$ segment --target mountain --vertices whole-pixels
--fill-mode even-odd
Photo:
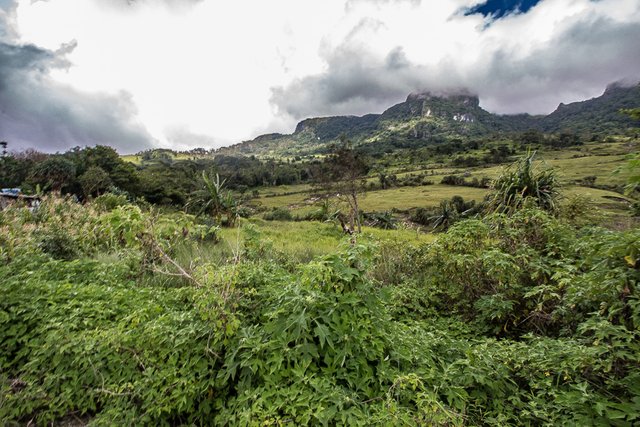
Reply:
[[[586,134],[617,132],[633,125],[633,121],[618,111],[623,108],[632,108],[640,106],[640,85],[627,85],[616,83],[609,85],[601,97],[565,105],[561,103],[555,111],[546,116],[534,116],[526,114],[510,115],[497,115],[480,108],[479,97],[465,90],[442,92],[422,92],[409,94],[404,102],[394,105],[380,114],[369,114],[362,116],[343,116],[308,118],[298,123],[293,134],[267,134],[233,146],[220,149],[221,153],[289,156],[317,154],[326,150],[328,145],[345,136],[369,152],[388,152],[398,149],[416,148],[424,145],[457,139],[474,138],[479,139],[502,133],[521,132],[532,129],[548,133],[564,132],[568,131]]]
[[[538,129],[545,132],[571,131],[581,133],[593,133],[614,132],[632,125],[633,121],[625,115],[618,112],[622,109],[636,108],[640,106],[640,85],[630,86],[620,83],[613,83],[608,86],[603,94],[599,97],[584,101],[571,103],[566,105],[561,103],[554,112],[543,118]]]

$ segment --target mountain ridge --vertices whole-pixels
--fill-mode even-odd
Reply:
[[[480,138],[499,133],[522,132],[532,130],[548,133],[567,132],[590,134],[619,131],[633,124],[631,119],[619,113],[619,109],[640,107],[640,85],[616,82],[607,86],[602,95],[586,100],[566,104],[562,103],[549,115],[516,114],[512,115],[495,114],[482,109],[478,96],[465,88],[441,92],[423,91],[410,93],[403,102],[396,104],[377,114],[332,116],[307,118],[298,122],[292,134],[273,133],[259,136],[251,140],[220,149],[220,153],[231,153],[273,155],[312,154],[320,152],[343,135],[353,141],[355,145],[378,144],[402,147],[433,143],[459,138]]]

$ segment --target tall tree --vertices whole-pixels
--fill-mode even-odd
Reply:
[[[37,183],[43,185],[48,186],[56,193],[60,193],[63,186],[69,183],[75,178],[76,172],[76,168],[73,162],[61,156],[55,155],[57,156],[52,156],[36,164],[32,170],[31,175],[32,179]]]
[[[338,144],[332,147],[330,152],[322,165],[321,172],[317,178],[316,183],[328,196],[335,197],[348,205],[349,211],[348,219],[349,227],[348,232],[361,231],[360,208],[360,199],[366,190],[366,182],[365,177],[369,170],[369,163],[363,153],[354,150],[349,141],[343,137]]]
[[[78,180],[86,198],[97,194],[98,195],[107,190],[112,184],[109,174],[102,168],[98,166],[92,166],[87,169],[85,173],[80,176]]]

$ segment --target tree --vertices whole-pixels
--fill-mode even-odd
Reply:
[[[346,229],[344,224],[345,231],[353,233],[356,229],[360,234],[361,228],[359,198],[366,190],[364,177],[369,170],[369,165],[364,155],[353,149],[347,139],[342,137],[340,143],[332,147],[329,155],[324,161],[321,173],[316,182],[324,193],[337,198],[349,206],[349,214],[347,219],[350,227]]]
[[[63,186],[69,183],[75,178],[76,172],[76,168],[73,162],[61,156],[51,156],[45,160],[36,164],[32,170],[31,178],[39,184],[50,186],[53,192],[60,193]]]
[[[633,119],[636,120],[640,120],[640,108],[634,108],[632,109],[624,109],[620,111]]]
[[[86,198],[96,194],[99,195],[110,187],[112,183],[108,173],[102,168],[98,166],[92,166],[86,170],[86,172],[79,177],[78,180]]]
[[[0,158],[0,187],[20,187],[30,174],[31,169],[33,165],[33,162],[27,159],[19,158],[10,155]]]
[[[230,192],[225,190],[226,179],[220,180],[220,176],[216,173],[214,177],[212,173],[207,173],[203,170],[202,175],[201,188],[191,193],[191,196],[186,208],[196,207],[198,214],[209,214],[214,218],[218,224],[222,224],[222,215],[227,215],[227,223],[232,227],[235,223],[237,204],[234,197]]]

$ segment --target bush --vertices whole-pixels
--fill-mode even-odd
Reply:
[[[126,195],[120,194],[106,193],[95,198],[92,203],[100,211],[111,211],[118,207],[123,206],[129,203]]]
[[[281,207],[275,208],[270,212],[265,213],[263,216],[264,219],[270,221],[292,221],[293,217],[291,213],[288,209]]]
[[[442,200],[438,207],[429,209],[423,208],[419,208],[413,211],[410,215],[410,221],[423,225],[431,226],[435,229],[447,230],[452,225],[460,219],[469,218],[482,212],[484,209],[484,204],[478,204],[474,201],[465,201],[463,197],[457,195],[448,200]]]
[[[455,175],[447,175],[442,178],[441,183],[441,184],[448,185],[461,186],[466,184],[465,180],[463,177]]]
[[[391,212],[387,211],[385,212],[363,212],[363,216],[365,224],[369,226],[388,230],[396,228],[396,221]]]
[[[190,289],[148,289],[131,287],[127,273],[113,265],[90,262],[75,264],[38,260],[41,264],[36,275],[19,272],[3,283],[3,298],[0,304],[0,344],[3,349],[0,359],[4,380],[0,377],[4,403],[0,407],[0,419],[43,424],[53,424],[72,413],[82,417],[88,416],[94,424],[145,425],[179,423],[203,424],[211,413],[213,402],[207,397],[215,388],[215,374],[220,368],[220,360],[213,354],[221,351],[221,341],[225,333],[215,323],[222,318],[191,308],[210,298],[207,293]],[[0,272],[4,275],[9,273],[5,267]]]
[[[459,186],[463,186],[479,188],[489,188],[491,181],[489,177],[483,177],[479,180],[475,176],[471,181],[467,181],[464,177],[456,175],[447,175],[442,178],[441,183],[445,185]]]
[[[309,425],[636,425],[640,420],[638,380],[640,369],[640,229],[617,232],[594,228],[576,228],[538,208],[521,207],[510,214],[494,213],[481,219],[460,220],[428,244],[414,246],[404,240],[365,246],[349,239],[337,252],[301,265],[282,254],[250,224],[243,228],[244,244],[229,262],[209,262],[202,257],[182,267],[169,257],[177,245],[187,245],[206,225],[183,213],[156,214],[128,204],[104,213],[66,201],[45,201],[39,213],[10,208],[0,212],[0,292],[0,418],[5,425],[61,425],[72,417],[94,425]],[[40,249],[41,238],[56,233],[70,238],[82,259],[54,259]],[[457,211],[468,207],[463,198],[454,196],[447,206]]]
[[[574,195],[569,197],[568,197],[560,207],[559,214],[560,217],[566,220],[572,225],[578,228],[581,228],[588,225],[595,225],[602,219],[602,215],[599,212],[599,210],[591,198],[583,195]]]
[[[531,204],[549,212],[557,212],[559,195],[558,191],[559,183],[555,173],[552,169],[539,169],[538,165],[534,164],[535,152],[531,152],[504,170],[500,177],[494,183],[494,193],[492,203],[494,210],[501,212],[512,212]]]
[[[79,248],[77,244],[65,230],[57,229],[49,229],[51,230],[41,231],[36,233],[36,240],[37,238],[39,248],[45,253],[51,256],[55,259],[64,260],[70,260],[76,258],[79,253]]]

